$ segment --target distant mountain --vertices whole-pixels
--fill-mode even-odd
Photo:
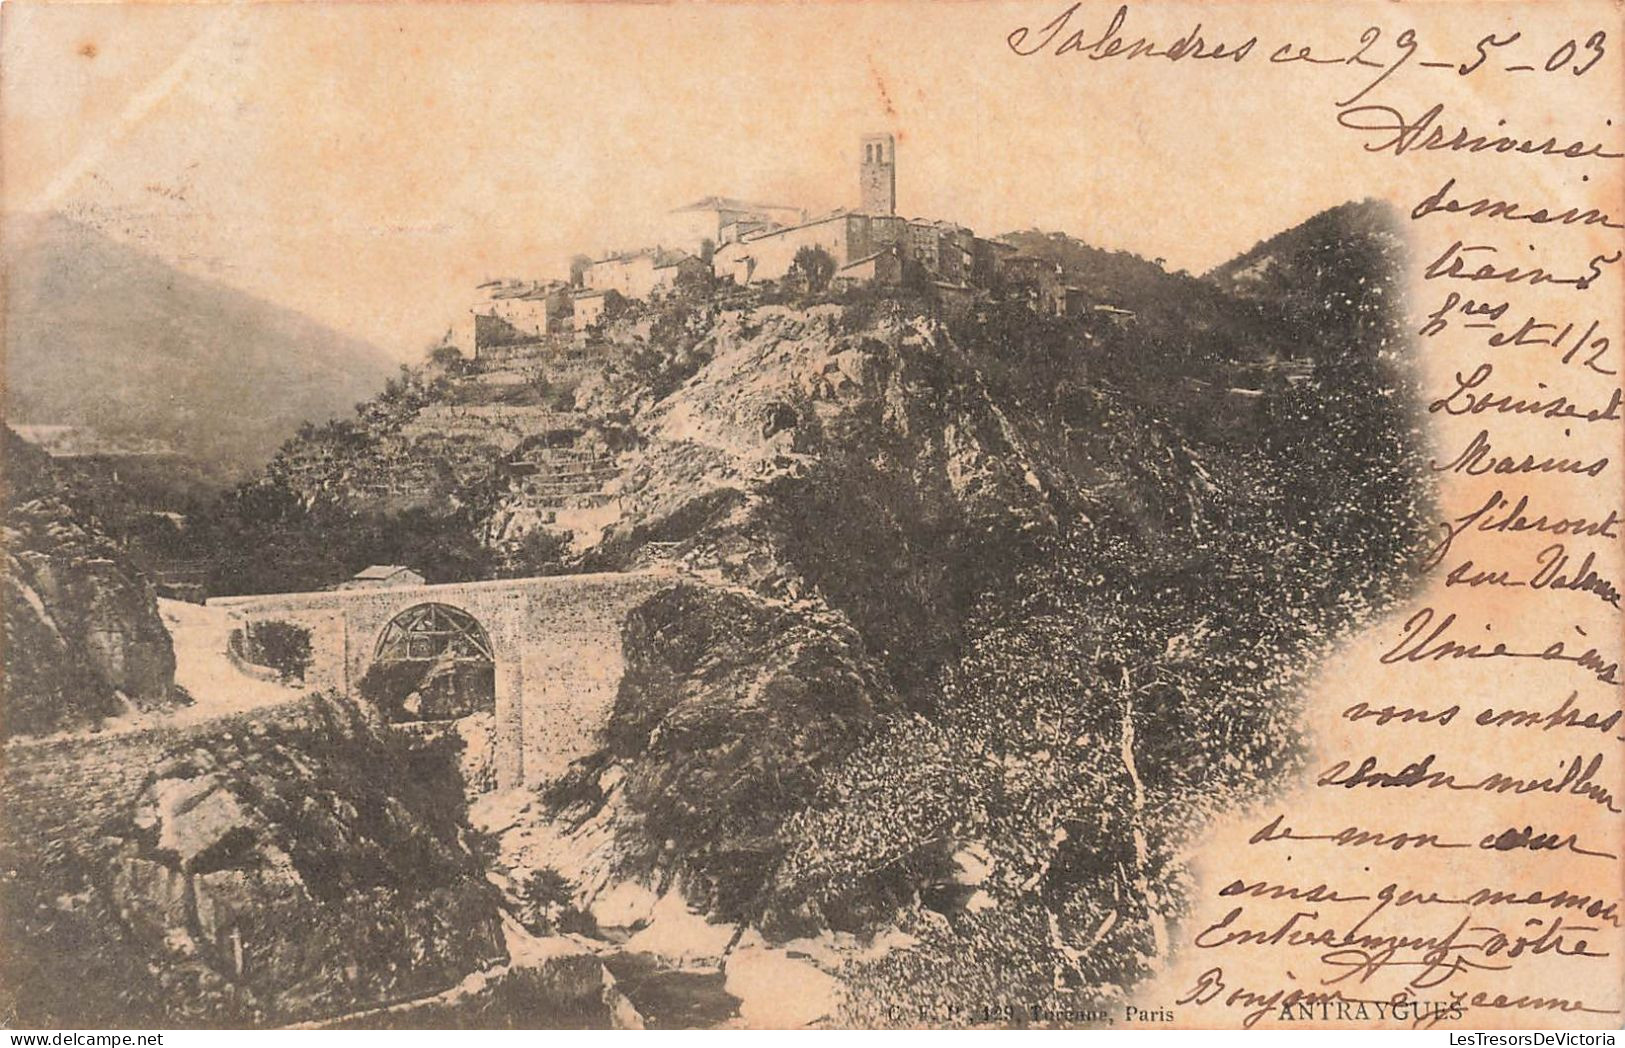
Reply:
[[[57,214],[21,216],[7,222],[5,267],[6,417],[14,424],[72,424],[90,427],[107,436],[157,438],[168,443],[223,481],[260,466],[301,422],[348,414],[356,402],[374,393],[394,365],[378,347],[338,333],[298,313],[221,284],[184,273],[161,260]]]

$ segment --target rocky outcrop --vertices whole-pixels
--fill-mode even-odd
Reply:
[[[1302,257],[1336,262],[1319,286],[1274,288],[1262,305],[1217,286],[1051,239],[1059,263],[1111,309],[1058,319],[1006,300],[949,321],[921,299],[854,296],[842,304],[669,312],[629,338],[626,363],[577,391],[586,412],[623,421],[619,518],[585,547],[595,569],[675,561],[717,588],[651,599],[626,625],[627,668],[604,749],[549,794],[547,809],[513,824],[533,847],[512,851],[517,868],[546,854],[578,888],[577,904],[649,942],[674,891],[705,919],[774,941],[901,928],[928,945],[880,979],[978,995],[1001,966],[1044,970],[1018,990],[1042,1001],[1058,987],[1116,986],[1141,977],[1167,944],[1163,910],[1177,908],[1182,876],[1168,841],[1211,799],[1254,796],[1294,760],[1289,696],[1310,652],[1401,591],[1425,496],[1406,421],[1408,386],[1382,348],[1399,344],[1391,251],[1309,226]],[[1358,317],[1274,312],[1332,291]],[[1226,398],[1240,390],[1253,408],[1235,417]],[[1347,506],[1378,507],[1354,523]],[[1304,358],[1305,338],[1325,357]]]
[[[760,907],[761,872],[775,865],[782,848],[777,828],[815,789],[823,767],[842,758],[898,700],[867,656],[860,636],[839,616],[769,600],[752,593],[683,586],[656,595],[632,613],[624,630],[627,669],[607,732],[609,758],[625,775],[615,786],[623,811],[618,828],[620,875],[638,874],[654,884],[682,875],[688,900],[722,919],[745,920]],[[591,788],[601,790],[606,778],[600,770]]]
[[[9,473],[4,532],[6,560],[4,581],[5,671],[4,735],[35,734],[91,724],[132,707],[146,709],[185,700],[174,686],[175,659],[170,639],[159,616],[154,587],[124,561],[93,519],[77,511],[62,498],[54,474],[43,456],[6,430],[5,462]]]
[[[120,1022],[161,1026],[278,1024],[327,1017],[436,993],[507,959],[498,901],[468,843],[456,744],[403,737],[350,703],[316,696],[292,704],[176,732],[125,733],[75,742],[66,753],[18,747],[9,754],[4,796],[8,818],[0,850],[6,876],[7,953],[34,967],[5,973],[15,997],[9,1004],[27,1025]],[[53,988],[72,967],[85,971],[77,992],[65,998]]]
[[[655,554],[777,599],[812,602],[847,618],[905,698],[916,698],[956,645],[959,626],[977,592],[996,582],[1039,535],[1054,533],[1064,488],[989,392],[974,359],[955,343],[943,322],[917,307],[860,310],[827,304],[805,309],[774,307],[717,313],[693,352],[708,363],[673,393],[652,401],[615,373],[581,391],[587,411],[608,413],[619,402],[641,405],[631,420],[640,445],[622,458],[624,474],[617,494],[622,514],[585,557],[589,566],[635,566]]]
[[[352,1014],[336,1021],[312,1025],[334,1029],[644,1029],[644,1020],[597,953],[583,942],[565,937],[533,938],[520,935],[513,939],[514,955],[512,966],[473,976],[453,990],[414,1002]]]

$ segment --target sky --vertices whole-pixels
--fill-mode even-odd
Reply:
[[[0,37],[0,128],[6,212],[59,211],[183,267],[309,314],[406,360],[421,356],[485,278],[562,276],[571,255],[645,246],[662,240],[671,208],[713,193],[826,209],[856,204],[858,135],[878,130],[897,134],[899,211],[959,221],[987,235],[1038,225],[1200,273],[1324,208],[1370,192],[1382,165],[1340,148],[1333,163],[1302,128],[1332,128],[1331,101],[1352,79],[1341,70],[1300,73],[1250,65],[1244,76],[1219,68],[1019,58],[1004,42],[1015,26],[1042,26],[1066,5],[1046,3],[746,4],[518,4],[6,5]],[[1211,40],[1266,31],[1244,6],[1163,6],[1132,11],[1129,30],[1171,40],[1200,22]],[[1354,12],[1317,19],[1316,32],[1329,41],[1354,41],[1364,20]],[[1103,27],[1116,4],[1084,4],[1077,24]]]

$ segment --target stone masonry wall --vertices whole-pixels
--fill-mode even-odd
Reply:
[[[538,785],[562,774],[570,762],[597,749],[622,676],[621,627],[633,606],[677,580],[674,572],[657,572],[581,575],[392,588],[222,598],[209,601],[245,621],[280,618],[312,629],[313,664],[308,679],[351,692],[371,664],[379,635],[391,618],[420,603],[444,603],[474,615],[491,639],[496,661],[495,775],[499,786]]]

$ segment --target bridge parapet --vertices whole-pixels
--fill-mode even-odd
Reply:
[[[495,662],[496,738],[496,777],[499,788],[541,784],[561,774],[572,761],[597,749],[599,732],[607,722],[624,670],[620,628],[631,609],[650,595],[683,579],[676,570],[651,570],[368,589],[335,590],[212,598],[207,605],[222,608],[243,621],[280,620],[302,625],[312,632],[312,664],[306,679],[313,687],[332,688],[351,695],[373,660],[379,637],[388,622],[412,607],[431,602],[464,610],[479,622],[490,638]]]

